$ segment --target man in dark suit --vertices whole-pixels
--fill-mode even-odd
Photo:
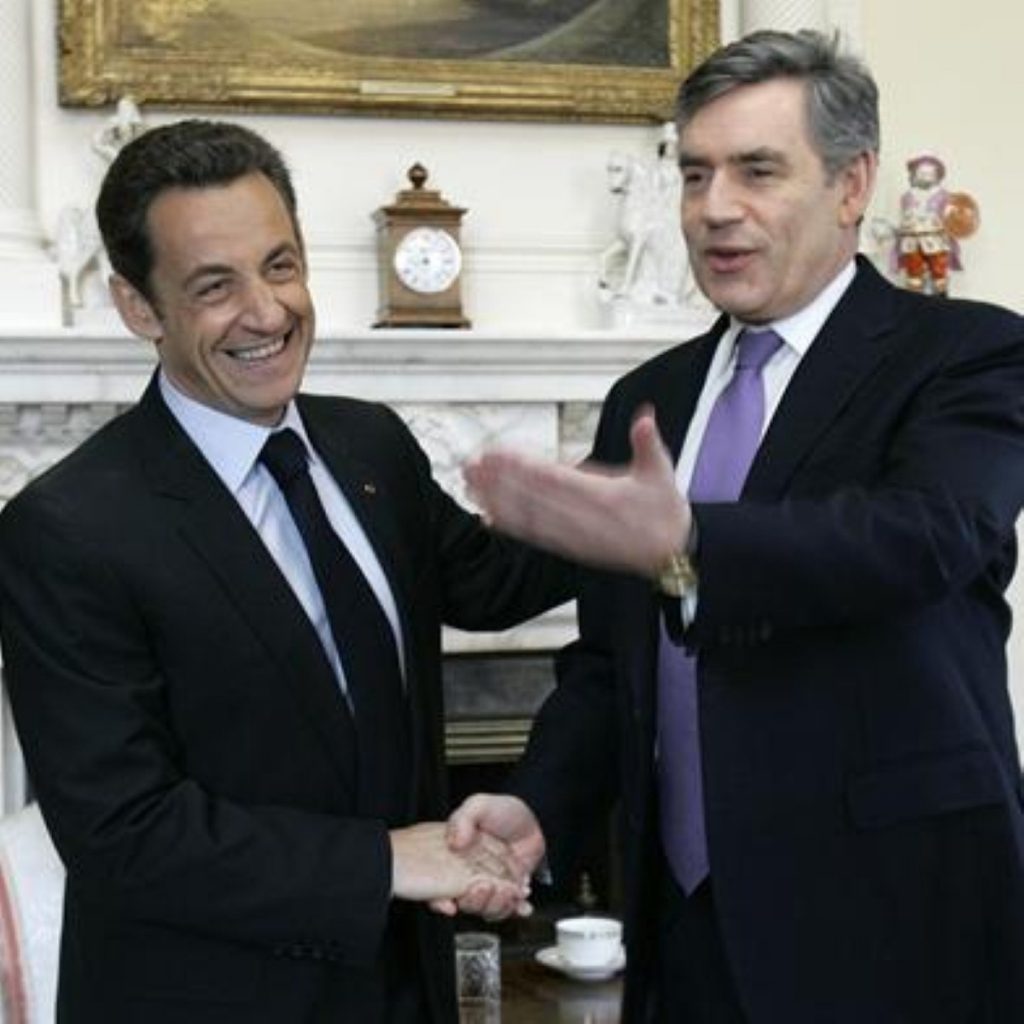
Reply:
[[[891,287],[857,253],[858,229],[875,181],[878,143],[877,92],[867,70],[818,34],[757,33],[717,52],[683,84],[678,104],[684,228],[697,280],[725,314],[708,334],[656,357],[615,384],[604,407],[593,458],[613,468],[589,472],[494,452],[472,466],[469,478],[497,526],[598,566],[581,586],[579,640],[561,655],[558,687],[542,710],[510,795],[472,797],[452,818],[455,847],[485,828],[536,859],[544,850],[557,876],[585,820],[621,795],[627,956],[625,1021],[796,1024],[1000,1024],[1024,1019],[1024,815],[1005,654],[1011,616],[1003,595],[1016,564],[1014,527],[1024,496],[1024,322],[995,306],[914,295]]]
[[[493,535],[440,490],[419,447],[393,411],[352,399],[296,395],[315,333],[304,251],[289,174],[276,150],[250,131],[228,124],[188,121],[153,130],[126,146],[110,169],[98,202],[98,216],[113,267],[112,296],[128,328],[155,343],[160,366],[142,400],[22,492],[0,516],[0,613],[5,673],[30,775],[67,873],[57,1018],[68,1024],[438,1022],[455,1020],[450,922],[425,906],[452,913],[457,899],[495,913],[521,905],[522,873],[504,843],[492,839],[458,855],[445,845],[440,627],[443,621],[468,629],[505,627],[569,597],[571,581],[562,562]]]

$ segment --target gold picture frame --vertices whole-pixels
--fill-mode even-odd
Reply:
[[[407,116],[600,121],[658,121],[670,118],[674,94],[683,75],[718,44],[718,0],[420,0],[414,20],[408,0],[236,0],[60,0],[60,100],[64,106],[103,106],[129,94],[139,105]]]

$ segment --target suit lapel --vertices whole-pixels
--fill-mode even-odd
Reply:
[[[743,496],[769,500],[779,497],[785,490],[800,464],[832,422],[838,417],[857,390],[890,351],[886,341],[894,326],[896,289],[883,280],[863,259],[859,259],[857,276],[826,322],[792,378],[761,445],[744,486]]]
[[[299,704],[308,723],[323,742],[325,751],[354,795],[354,762],[355,736],[351,716],[318,637],[296,597],[244,513],[164,405],[152,384],[140,404],[146,460],[156,490],[175,506],[180,533],[206,565],[229,601],[237,607],[278,667],[278,676]]]
[[[677,347],[671,354],[667,372],[659,373],[654,379],[651,399],[655,407],[657,420],[661,435],[672,456],[674,462],[678,462],[688,426],[694,412],[717,346],[729,323],[728,317],[722,316],[706,334]]]

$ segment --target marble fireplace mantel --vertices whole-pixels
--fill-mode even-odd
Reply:
[[[599,401],[614,377],[669,345],[706,327],[707,318],[696,318],[671,331],[660,328],[651,331],[597,330],[555,333],[428,329],[319,331],[306,382],[310,390],[340,390],[387,402],[530,402]],[[138,396],[155,364],[150,346],[111,327],[101,325],[52,330],[27,329],[0,336],[0,403],[49,402],[68,403],[131,402]]]

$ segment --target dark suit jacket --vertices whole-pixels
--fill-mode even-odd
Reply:
[[[390,851],[385,822],[354,817],[353,726],[315,631],[243,512],[168,411],[153,384],[139,405],[109,425],[10,502],[0,519],[0,617],[6,676],[28,767],[53,838],[68,869],[58,1017],[69,1024],[370,1022],[383,1020],[388,989],[421,970],[434,1021],[454,1020],[453,968],[447,924],[425,910],[409,913],[410,949],[404,951],[389,925]],[[394,412],[355,400],[300,397],[299,407],[311,439],[349,498],[388,576],[400,611],[414,739],[406,821],[445,816],[440,638],[441,621],[467,629],[503,628],[570,596],[566,567],[492,535],[435,486],[425,457]]]
[[[698,656],[700,716],[713,892],[727,952],[751,1024],[938,1024],[1024,1021],[1024,837],[1021,778],[1008,693],[1005,649],[1011,616],[1002,595],[1015,565],[1014,524],[1024,498],[1024,323],[1010,312],[979,304],[926,298],[894,289],[863,261],[852,284],[797,370],[765,437],[738,503],[697,505],[699,586],[698,611],[684,641]],[[626,875],[627,1022],[651,1019],[660,857],[654,786],[656,598],[649,583],[621,575],[590,573],[580,592],[581,640],[561,655],[559,686],[540,716],[515,786],[541,816],[556,870],[572,852],[568,839],[603,800],[621,793]],[[612,463],[628,460],[628,426],[638,405],[653,402],[665,440],[677,455],[725,320],[707,335],[663,354],[622,379],[607,398],[594,457]]]

